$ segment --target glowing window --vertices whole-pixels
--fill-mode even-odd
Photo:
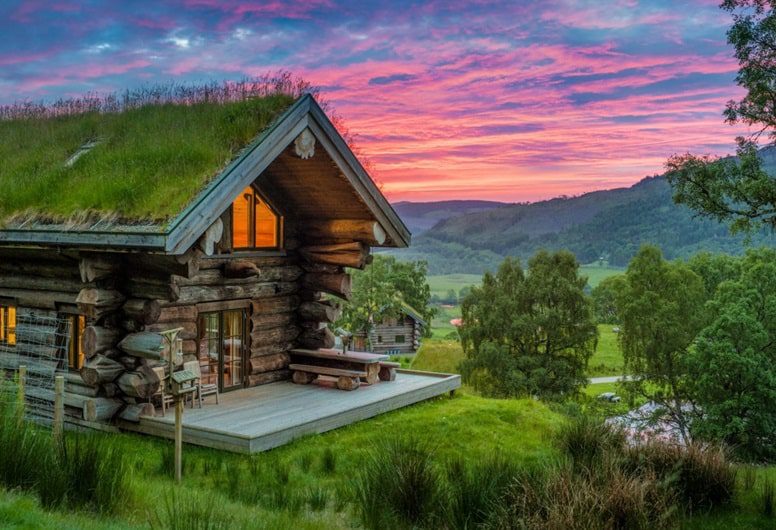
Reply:
[[[279,248],[282,219],[253,187],[249,186],[237,197],[232,206],[232,245],[235,249],[258,248]]]
[[[0,343],[12,346],[16,345],[16,308],[12,306],[0,306]]]
[[[83,349],[83,333],[86,326],[85,316],[81,315],[69,315],[70,325],[70,333],[68,349],[68,368],[71,370],[79,370],[83,367],[85,356]]]

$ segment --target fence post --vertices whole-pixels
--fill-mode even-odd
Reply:
[[[24,420],[25,404],[25,389],[27,369],[27,365],[20,365],[18,371],[17,396],[17,407],[18,421],[20,422]]]
[[[183,397],[181,396],[176,396],[175,407],[175,440],[174,455],[175,477],[176,482],[180,485],[182,478],[182,420],[184,404]]]
[[[64,417],[64,376],[58,374],[55,378],[55,395],[54,406],[53,429],[53,436],[56,442],[61,441],[62,437]]]

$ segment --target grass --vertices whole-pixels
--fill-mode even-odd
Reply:
[[[442,299],[446,298],[448,291],[452,289],[457,295],[462,288],[474,286],[480,284],[483,276],[478,274],[454,273],[440,275],[429,275],[427,279],[432,295],[435,295]],[[623,273],[624,269],[594,264],[580,265],[579,274],[588,278],[588,284],[590,288],[594,288],[604,279],[611,276]]]
[[[598,324],[599,336],[598,344],[595,352],[588,364],[588,376],[593,377],[623,375],[623,355],[620,349],[617,338],[617,334],[612,331],[615,326],[605,324]]]
[[[412,364],[413,369],[451,373],[458,373],[458,365],[464,357],[463,351],[455,333],[455,327],[444,321],[456,314],[460,315],[460,307],[448,308],[442,308],[442,312],[434,321],[433,333],[431,338],[424,339],[418,351]],[[617,343],[617,334],[613,332],[611,325],[599,325],[599,340],[597,348],[588,365],[588,377],[623,375],[623,361],[622,354]],[[437,326],[437,320],[443,321]]]
[[[115,215],[126,220],[165,220],[179,213],[211,179],[298,97],[303,84],[284,78],[268,78],[256,84],[187,87],[187,91],[176,91],[176,87],[153,87],[129,95],[131,103],[107,113],[84,98],[64,107],[76,110],[54,117],[54,111],[25,114],[19,110],[0,122],[0,188],[4,190],[0,208],[0,224],[13,216],[63,220],[81,219],[85,212],[101,216]],[[80,147],[93,139],[99,143],[69,167],[64,164]]]
[[[446,460],[460,458],[483,460],[499,451],[512,455],[522,462],[539,463],[556,458],[557,452],[550,440],[564,422],[562,415],[533,400],[494,400],[461,393],[452,398],[438,398],[324,434],[303,438],[288,445],[263,454],[248,456],[189,446],[184,447],[185,480],[177,494],[187,502],[170,506],[171,493],[175,488],[169,472],[162,463],[172,442],[127,434],[94,433],[96,440],[108,441],[126,457],[130,478],[131,500],[117,507],[113,515],[59,508],[57,512],[48,511],[29,493],[0,493],[0,528],[123,528],[146,527],[152,521],[157,528],[168,527],[172,519],[201,521],[197,528],[218,528],[209,513],[209,504],[217,507],[216,514],[228,514],[230,528],[350,528],[355,520],[349,489],[373,449],[396,432],[422,433],[423,440],[438,457]]]
[[[450,373],[459,373],[458,368],[459,363],[463,360],[464,354],[460,342],[453,340],[447,340],[425,339],[417,353],[411,365],[412,369],[435,372]]]

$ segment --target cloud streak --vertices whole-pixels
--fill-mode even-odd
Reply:
[[[94,0],[90,2],[11,2],[0,22],[0,102],[57,97],[91,91],[114,90],[156,81],[229,79],[284,67],[317,84],[352,133],[390,199],[425,200],[464,197],[509,200],[532,200],[630,184],[646,175],[660,173],[666,157],[676,152],[727,153],[738,131],[722,123],[723,103],[740,95],[733,82],[737,65],[724,41],[728,20],[709,0],[692,0],[680,12],[670,0],[631,1],[555,0],[526,2],[462,1],[407,2],[318,0],[305,2],[188,0],[121,3]]]

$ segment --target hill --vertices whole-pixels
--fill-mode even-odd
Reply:
[[[657,244],[669,259],[686,257],[702,250],[737,254],[743,252],[747,243],[744,236],[730,234],[726,225],[693,216],[694,212],[673,202],[671,187],[663,176],[647,177],[631,187],[592,192],[576,197],[564,197],[528,204],[516,204],[452,217],[442,220],[415,239],[411,248],[393,252],[402,259],[426,259],[431,274],[460,273],[481,273],[487,269],[493,270],[504,257],[510,255],[525,259],[541,248],[552,250],[564,248],[571,250],[583,264],[604,258],[612,266],[625,266],[642,244]],[[776,238],[771,234],[759,233],[750,238],[750,245],[776,245]]]
[[[421,202],[400,201],[392,205],[410,230],[416,236],[432,227],[440,221],[463,214],[486,211],[509,204],[500,202],[479,200],[449,200],[447,201]]]

